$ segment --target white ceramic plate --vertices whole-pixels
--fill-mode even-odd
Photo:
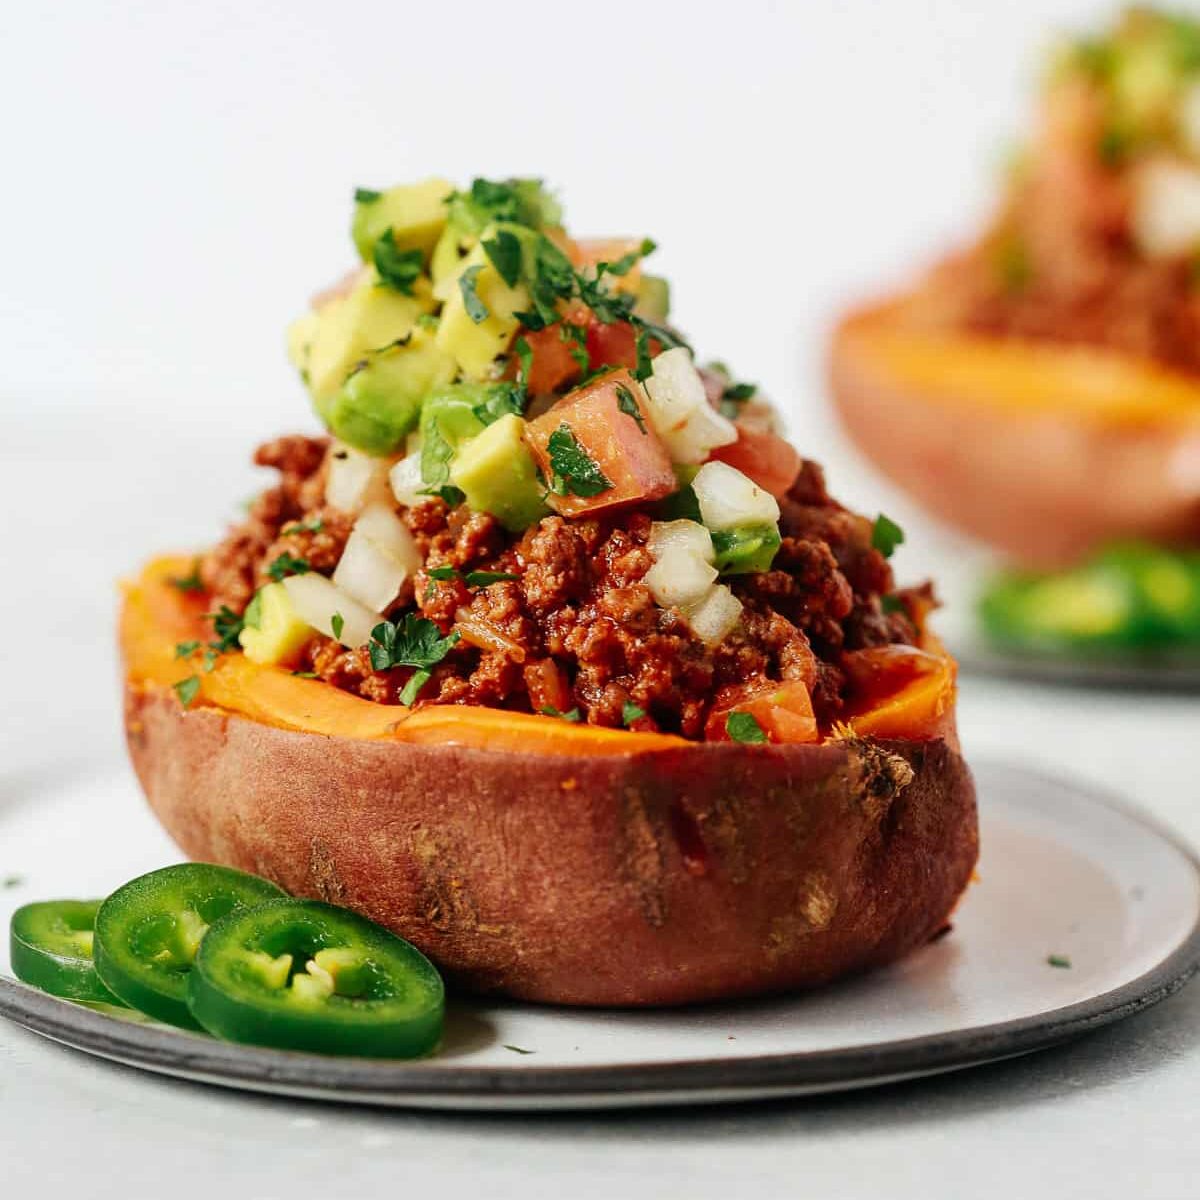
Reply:
[[[1144,817],[1082,787],[1010,767],[986,764],[977,768],[984,846],[979,878],[956,916],[954,931],[891,968],[811,994],[756,1002],[656,1012],[566,1010],[497,1003],[453,1001],[440,1055],[409,1063],[338,1059],[241,1047],[160,1026],[137,1024],[55,1000],[6,977],[0,979],[0,1013],[67,1046],[156,1072],[233,1087],[351,1102],[464,1109],[553,1109],[738,1100],[846,1089],[955,1069],[1039,1049],[1135,1012],[1180,987],[1200,965],[1200,865],[1186,849]],[[0,877],[21,876],[0,891],[0,922],[27,899],[102,894],[132,876],[178,859],[177,853],[152,819],[125,773],[109,778],[45,777],[18,787],[0,803]],[[0,971],[8,972],[6,948],[0,951]]]

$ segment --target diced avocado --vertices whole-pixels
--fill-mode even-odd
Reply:
[[[711,532],[715,558],[715,565],[721,574],[749,574],[768,570],[781,543],[778,527],[768,524],[761,524]]]
[[[350,372],[372,352],[408,337],[413,331],[419,317],[435,307],[428,280],[418,280],[410,296],[380,285],[377,273],[372,268],[350,293],[327,302],[316,314],[316,326],[310,330],[307,381],[319,412],[340,390]]]
[[[561,225],[562,210],[556,199],[545,189],[540,180],[529,178],[495,181],[477,178],[468,190],[454,193],[448,204],[450,222],[455,222],[464,233],[477,236],[492,223],[512,223],[536,230]]]
[[[380,193],[360,193],[355,205],[352,234],[357,249],[364,262],[372,262],[376,241],[389,229],[399,250],[419,249],[426,257],[430,254],[447,220],[447,200],[455,189],[447,180],[432,178],[416,184],[397,186]]]
[[[417,327],[406,342],[389,346],[370,355],[349,376],[336,396],[324,406],[323,414],[330,431],[342,441],[369,454],[386,455],[396,450],[409,432],[416,428],[424,398],[433,389],[449,383],[456,373],[455,363],[439,348],[431,331]]]
[[[668,281],[664,278],[643,273],[638,283],[635,313],[646,320],[661,323],[666,321],[669,315],[670,303],[670,289]]]
[[[307,384],[309,374],[309,361],[311,344],[319,324],[318,313],[310,312],[292,322],[287,328],[287,350],[289,359],[299,372]]]
[[[476,383],[460,383],[435,389],[425,399],[420,418],[422,475],[426,484],[432,488],[440,487],[449,482],[450,463],[456,451],[464,442],[482,432],[484,428],[506,413],[520,414],[520,392],[513,383],[480,384]]]
[[[491,239],[493,231],[489,230],[462,262],[459,273],[438,284],[438,296],[445,301],[437,334],[439,343],[446,352],[453,356],[465,376],[472,379],[484,379],[492,372],[496,358],[506,352],[520,324],[515,313],[529,309],[531,301],[528,289],[520,280],[513,288],[507,285],[486,254],[482,241]],[[528,232],[511,226],[511,231],[523,240],[529,237]],[[472,297],[474,312],[467,302],[468,294]]]
[[[294,661],[300,651],[314,635],[313,629],[298,616],[283,584],[278,582],[265,585],[256,594],[246,612],[244,626],[238,638],[247,658],[256,663],[267,664],[279,664]]]
[[[449,474],[450,482],[464,493],[468,505],[473,509],[494,514],[509,531],[520,532],[550,512],[543,499],[545,488],[538,478],[533,458],[524,439],[525,422],[519,415],[509,413],[496,420],[460,447],[451,464]]]
[[[452,220],[447,223],[433,249],[430,265],[430,273],[436,293],[440,295],[445,291],[445,285],[455,277],[461,268],[465,256],[477,243],[478,239],[477,235],[465,231],[459,223]]]

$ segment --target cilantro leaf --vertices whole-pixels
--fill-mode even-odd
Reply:
[[[185,659],[191,657],[200,647],[200,642],[196,640],[190,640],[175,644],[174,655],[175,659]]]
[[[465,577],[465,581],[468,587],[485,587],[497,582],[520,580],[520,575],[506,572],[497,572],[482,570],[476,570],[468,573]]]
[[[423,490],[418,494],[441,498],[449,507],[456,507],[464,502],[465,494],[458,488],[452,485],[438,485]]]
[[[287,576],[307,574],[312,568],[307,560],[301,557],[295,557],[285,551],[277,557],[268,568],[268,575],[274,582],[279,582]]]
[[[340,642],[344,627],[344,616],[339,612],[335,612],[330,619],[330,625],[334,638]]]
[[[757,385],[750,383],[733,383],[724,388],[721,398],[739,403],[748,400],[757,393]]]
[[[383,193],[379,191],[359,187],[355,189],[354,196],[355,203],[360,204],[370,204],[380,199]]]
[[[200,560],[196,559],[193,563],[192,570],[187,576],[177,577],[173,576],[168,578],[169,584],[181,592],[188,593],[202,592],[204,588],[200,575]]]
[[[225,605],[222,605],[218,611],[208,615],[212,621],[217,640],[209,644],[211,649],[219,654],[235,649],[238,645],[238,638],[244,627],[244,618]]]
[[[601,262],[597,267],[597,274],[607,273],[618,276],[625,276],[637,262],[651,254],[657,248],[656,244],[652,239],[646,238],[640,244],[638,248],[628,252],[612,263]]]
[[[511,288],[515,287],[520,277],[522,264],[521,244],[517,236],[507,230],[500,230],[493,239],[485,240],[481,243],[484,251],[507,286]]]
[[[900,597],[894,594],[889,593],[881,596],[880,601],[881,609],[883,613],[888,614],[905,613],[906,609],[904,604]]]
[[[485,391],[483,400],[472,408],[473,413],[485,427],[508,413],[523,416],[526,403],[525,392],[515,383],[509,382],[489,385]]]
[[[380,623],[373,629],[369,646],[370,661],[374,670],[385,670],[398,666],[428,668],[438,664],[461,638],[456,630],[446,637],[441,637],[439,627],[428,619],[409,613],[394,624],[386,621]]]
[[[1046,960],[1048,965],[1056,968],[1065,969],[1070,969],[1072,965],[1071,961],[1067,956],[1056,954],[1050,954]]]
[[[514,343],[514,350],[519,362],[516,382],[523,392],[527,390],[533,362],[533,350],[525,336],[519,336]]]
[[[560,340],[569,347],[570,356],[579,368],[582,375],[587,376],[590,372],[591,367],[589,353],[587,347],[587,326],[564,321],[560,322],[559,331]]]
[[[726,731],[732,740],[740,743],[751,744],[762,744],[767,742],[767,736],[759,723],[752,714],[740,711],[735,711],[728,714],[725,725]]]
[[[189,707],[200,691],[201,681],[197,675],[192,675],[171,685],[184,708]]]
[[[639,429],[643,436],[648,436],[648,431],[641,410],[632,393],[624,385],[618,384],[616,388],[618,408],[621,412],[631,417],[637,424]]]
[[[412,674],[402,690],[399,698],[401,703],[406,706],[411,706],[424,686],[431,677],[431,672],[425,669],[418,669]]]
[[[613,484],[603,473],[599,466],[579,444],[570,427],[563,423],[549,436],[548,445],[550,465],[555,477],[554,482],[560,489],[557,494],[564,495],[570,493],[583,498],[593,497],[612,488]]]
[[[572,723],[577,723],[581,721],[582,715],[579,708],[575,707],[566,712],[562,712],[553,706],[547,706],[540,709],[541,714],[562,719]]]
[[[423,263],[423,255],[419,249],[402,250],[396,244],[393,231],[390,227],[375,241],[373,253],[374,263],[383,284],[405,295],[413,295],[413,285],[421,274]]]
[[[886,558],[890,558],[898,546],[904,542],[904,533],[900,526],[885,515],[880,513],[872,526],[871,543],[872,547],[878,551]]]
[[[456,568],[449,566],[441,566],[427,569],[426,574],[431,579],[442,581],[452,580],[459,577],[460,573]]]
[[[280,531],[280,536],[289,536],[305,532],[318,533],[324,529],[324,521],[320,518],[314,518],[307,521],[294,523],[284,527]]]
[[[476,264],[462,272],[458,281],[466,312],[473,323],[480,324],[488,318],[490,312],[478,295],[477,288],[477,278],[482,269],[482,264]]]
[[[624,701],[622,708],[622,718],[623,724],[627,727],[631,725],[636,721],[646,716],[645,710],[630,701]]]

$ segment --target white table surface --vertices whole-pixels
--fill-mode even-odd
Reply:
[[[426,1187],[448,1195],[599,1197],[797,1195],[823,1197],[1195,1196],[1200,1176],[1200,985],[1142,1015],[1059,1050],[947,1077],[839,1097],[740,1107],[590,1116],[462,1116],[359,1110],[250,1096],[147,1076],[57,1047],[0,1022],[0,1187],[5,1195],[170,1196],[359,1197]],[[244,431],[176,413],[167,427],[135,412],[102,424],[97,413],[66,408],[16,432],[0,453],[1,499],[9,520],[0,615],[6,637],[3,666],[11,681],[0,704],[0,806],[49,768],[109,770],[121,757],[111,628],[114,598],[110,581],[153,549],[201,543],[214,532],[214,516],[251,490]],[[1200,786],[1196,771],[1200,702],[1195,697],[1087,692],[965,678],[960,719],[966,751],[1066,770],[1132,797],[1200,847]],[[51,655],[55,678],[24,680],[25,669]],[[941,545],[932,533],[910,525],[910,541]]]

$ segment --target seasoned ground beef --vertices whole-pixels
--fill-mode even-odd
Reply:
[[[636,510],[613,518],[570,521],[550,515],[520,535],[508,534],[494,517],[434,498],[400,511],[425,560],[388,615],[413,607],[447,633],[454,627],[462,639],[433,670],[416,703],[449,703],[578,714],[593,725],[624,727],[630,704],[642,712],[631,727],[703,738],[706,716],[727,692],[760,681],[800,680],[810,687],[818,719],[828,725],[842,712],[847,683],[839,661],[844,651],[892,643],[914,644],[932,599],[928,591],[895,592],[890,566],[871,544],[871,522],[846,510],[828,495],[820,468],[807,461],[781,508],[781,544],[771,571],[729,579],[744,608],[740,625],[715,648],[698,641],[680,615],[657,606],[642,579],[654,561],[646,548],[652,517]],[[283,554],[329,574],[340,557],[353,519],[323,504],[326,440],[291,436],[261,447],[254,460],[279,470],[280,482],[259,496],[248,516],[202,562],[202,577],[213,603],[241,612]],[[412,669],[373,670],[366,649],[348,650],[327,637],[312,641],[300,666],[329,683],[377,702],[396,704]],[[462,576],[475,569],[517,577],[471,588]],[[431,578],[429,570],[455,567],[452,579]]]

